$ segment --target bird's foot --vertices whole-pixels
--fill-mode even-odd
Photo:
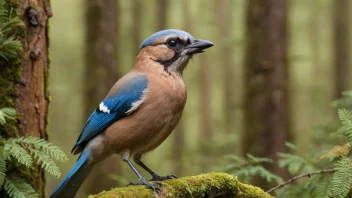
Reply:
[[[153,191],[158,193],[159,195],[161,191],[162,191],[160,187],[156,187],[151,184],[144,178],[139,178],[139,180],[138,181],[129,183],[128,185],[144,185],[148,188],[153,190]],[[159,185],[161,186],[160,183]]]
[[[153,174],[152,177],[153,178],[149,181],[161,181],[169,179],[176,179],[178,178],[174,175],[159,176],[158,174]]]

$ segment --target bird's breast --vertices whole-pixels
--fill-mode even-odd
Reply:
[[[150,76],[150,85],[146,93],[146,103],[145,108],[148,109],[148,117],[149,123],[154,123],[155,125],[153,130],[147,131],[144,133],[148,133],[149,139],[146,143],[144,148],[145,152],[152,150],[158,146],[169,136],[171,132],[175,127],[180,119],[186,102],[187,94],[186,87],[183,80],[181,76],[165,75],[159,76]]]
[[[129,150],[130,154],[142,154],[154,149],[162,143],[166,139],[177,124],[181,116],[186,102],[187,94],[186,88],[184,83],[182,77],[169,75],[148,75],[148,86],[143,95],[143,102],[137,109],[127,116],[116,122],[107,128],[105,132],[105,139],[109,141],[117,152],[127,150]]]

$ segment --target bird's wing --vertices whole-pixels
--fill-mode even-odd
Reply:
[[[118,81],[111,90],[107,97],[101,102],[99,106],[91,115],[88,119],[75,145],[72,150],[76,155],[76,148],[83,145],[93,137],[103,130],[111,124],[116,121],[126,116],[139,107],[143,101],[143,93],[148,85],[148,78],[144,75],[140,74],[138,75],[127,75]]]

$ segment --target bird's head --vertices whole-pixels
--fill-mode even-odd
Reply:
[[[153,34],[144,41],[140,46],[141,50],[140,54],[143,54],[144,58],[146,56],[151,60],[157,63],[159,67],[163,67],[164,70],[169,73],[174,72],[182,73],[189,60],[194,54],[204,52],[204,49],[211,47],[214,44],[208,41],[199,39],[195,39],[192,35],[184,31],[173,29],[168,29],[157,32]]]

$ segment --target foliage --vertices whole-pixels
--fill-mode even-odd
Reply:
[[[224,157],[229,158],[232,162],[226,166],[221,168],[222,171],[229,173],[240,178],[240,180],[248,183],[253,176],[259,176],[264,179],[268,182],[272,182],[279,183],[283,182],[283,179],[266,169],[264,166],[267,163],[272,163],[272,159],[266,158],[256,157],[249,154],[247,154],[246,158],[234,155],[228,155]]]
[[[339,197],[343,198],[347,196],[352,187],[352,168],[351,163],[352,165],[352,160],[348,158],[342,158],[344,159],[338,161],[336,164],[336,171],[334,174],[332,181],[333,186],[332,190],[334,197]]]
[[[314,170],[314,166],[311,161],[307,158],[303,156],[287,153],[278,153],[279,160],[278,161],[278,165],[280,168],[287,167],[288,170],[291,174],[295,174],[299,172],[300,171],[305,172],[309,172],[313,170]],[[296,146],[290,143],[286,142],[285,145],[293,150],[293,152],[300,153],[298,149]]]
[[[348,139],[351,143],[352,141],[352,111],[346,109],[342,109],[338,111],[339,115],[339,119],[341,120],[343,127],[342,127],[344,134]]]
[[[0,57],[3,59],[8,60],[17,56],[19,50],[22,46],[21,41],[17,40],[16,39],[13,32],[15,26],[17,26],[24,25],[18,17],[12,17],[12,10],[8,11],[5,7],[5,0],[0,0]]]
[[[352,133],[352,92],[348,91],[343,93],[343,98],[332,103],[333,106],[339,108],[338,113],[341,124],[331,123],[325,126],[320,127],[316,138],[325,138],[313,141],[310,152],[302,152],[298,147],[291,143],[284,143],[290,149],[290,153],[278,153],[278,158],[277,165],[281,168],[286,168],[292,176],[299,175],[303,175],[310,180],[299,179],[293,183],[289,183],[287,187],[277,189],[274,192],[277,197],[326,198],[332,197],[345,198],[352,189],[352,160],[351,155]],[[265,169],[265,163],[273,163],[271,159],[265,158],[259,158],[248,154],[246,158],[233,155],[226,156],[232,161],[227,166],[222,168],[223,171],[227,172],[239,177],[240,181],[248,182],[257,175],[264,178],[269,182],[273,181],[277,183],[283,183],[282,179],[278,176]],[[333,167],[334,174],[331,178],[331,171],[318,171],[330,169]],[[317,172],[321,173],[310,177],[310,173]]]
[[[6,118],[10,119],[14,119],[14,117],[16,113],[14,109],[12,108],[4,108],[0,109],[0,125],[4,125],[6,122]]]
[[[351,155],[352,133],[352,91],[348,91],[343,93],[343,98],[332,103],[333,107],[342,108],[338,110],[339,119],[342,125],[334,125],[334,131],[330,127],[328,131],[329,135],[323,135],[325,139],[320,139],[320,143],[312,146],[312,149],[317,149],[317,151],[311,150],[311,153],[303,153],[291,144],[287,144],[293,151],[293,153],[278,153],[279,159],[278,163],[280,167],[284,167],[288,168],[289,172],[294,175],[307,173],[316,170],[322,170],[334,167],[335,171],[333,177],[326,174],[313,177],[307,181],[300,181],[283,189],[278,190],[275,194],[279,197],[285,196],[288,197],[330,197],[345,198],[352,189],[352,162]],[[320,157],[315,154],[321,154],[321,144],[329,145],[334,142],[339,145],[331,145],[332,148]],[[331,137],[328,139],[325,137]]]
[[[3,187],[7,193],[11,197],[37,197],[37,195],[32,187],[25,179],[19,178],[12,174],[8,176],[6,173],[7,169],[7,165],[17,161],[19,163],[27,167],[27,168],[31,168],[34,161],[42,167],[46,171],[54,176],[59,177],[61,173],[59,169],[54,160],[54,159],[60,161],[64,162],[68,160],[67,156],[58,147],[51,144],[42,139],[35,137],[28,136],[28,137],[11,138],[3,142],[0,146],[0,187]],[[6,119],[14,119],[15,114],[15,110],[11,108],[4,108],[0,110],[0,121],[2,117],[3,119],[1,123],[2,125],[6,123]]]
[[[12,179],[6,178],[4,184],[4,188],[10,197],[17,198],[31,198],[38,197],[38,195],[30,184],[25,180],[17,177],[13,177]]]
[[[311,153],[304,153],[299,150],[296,146],[290,143],[286,143],[286,146],[291,149],[291,153],[278,153],[278,166],[282,168],[287,168],[291,175],[299,175],[308,173],[313,172],[317,170],[323,170],[330,166],[330,161],[322,161],[320,155],[315,155]],[[297,183],[288,186],[282,189],[275,191],[277,197],[281,197],[285,195],[285,197],[313,197],[311,198],[329,197],[331,189],[331,183],[329,175],[325,174],[326,175],[317,175],[312,177],[308,180],[298,180]]]

